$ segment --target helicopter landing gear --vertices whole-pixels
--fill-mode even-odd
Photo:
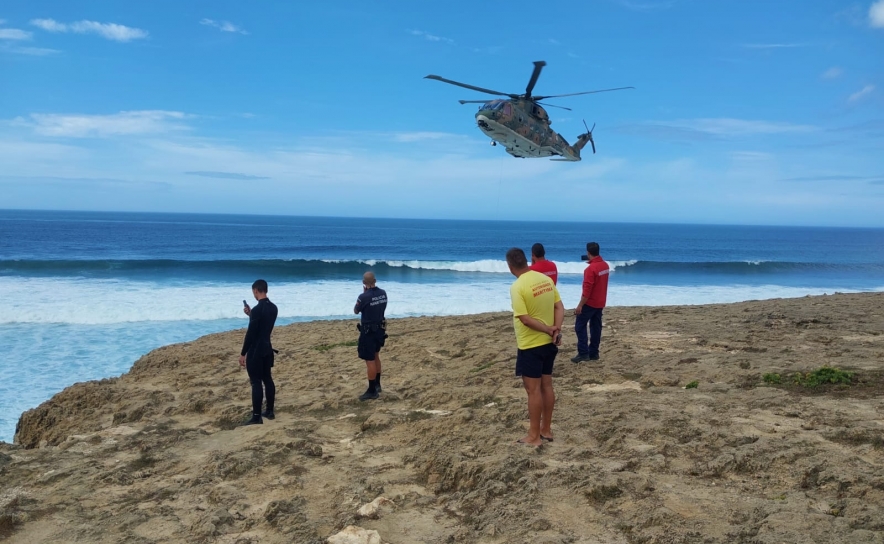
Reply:
[[[497,142],[494,140],[493,139],[490,143],[491,146],[497,146]]]

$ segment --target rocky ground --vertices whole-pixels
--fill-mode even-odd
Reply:
[[[731,543],[884,542],[884,294],[856,294],[704,306],[608,308],[600,362],[572,364],[573,333],[568,333],[553,376],[558,398],[553,425],[555,441],[536,449],[514,444],[527,427],[526,395],[514,375],[514,338],[510,314],[391,320],[383,361],[382,399],[361,403],[355,398],[365,389],[364,366],[356,357],[354,321],[296,323],[276,330],[277,419],[260,426],[236,427],[249,413],[249,381],[236,362],[243,331],[233,331],[159,349],[142,358],[121,378],[76,384],[21,417],[15,445],[0,443],[0,538],[15,543],[60,542],[252,542],[321,543],[350,525],[377,531],[383,543]],[[792,384],[792,373],[812,371],[826,365],[854,371],[853,384],[807,388]],[[359,515],[359,507],[383,497],[376,512]],[[767,373],[781,374],[782,385],[769,385],[762,378]]]

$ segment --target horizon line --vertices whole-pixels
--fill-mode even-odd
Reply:
[[[782,224],[742,223],[667,222],[663,221],[589,221],[567,220],[505,219],[473,219],[451,218],[403,217],[324,215],[303,215],[299,214],[208,212],[100,210],[56,209],[12,208],[0,208],[0,212],[39,212],[99,214],[134,214],[157,215],[174,215],[185,216],[192,215],[215,216],[248,217],[274,217],[328,219],[348,219],[422,221],[475,222],[498,223],[558,223],[636,225],[700,226],[715,227],[750,227],[785,228],[853,229],[884,230],[884,226]]]

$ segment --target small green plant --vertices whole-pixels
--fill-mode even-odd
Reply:
[[[689,389],[698,388],[699,382],[696,380],[694,380],[686,385],[685,388],[685,389]]]
[[[598,503],[604,503],[609,500],[618,498],[622,494],[622,490],[616,485],[608,486],[603,485],[592,488],[593,489],[584,493],[587,498]]]
[[[358,345],[358,341],[348,341],[332,344],[321,344],[312,348],[316,350],[322,352],[328,351],[336,347],[353,347]]]
[[[474,373],[477,372],[484,370],[490,367],[496,363],[492,361],[492,362],[485,363],[477,367],[470,369],[470,372]]]
[[[849,385],[851,384],[854,373],[830,367],[822,367],[815,371],[803,373],[798,372],[793,375],[793,382],[799,385],[810,388],[825,384],[840,384]]]
[[[411,422],[424,420],[432,418],[433,414],[423,411],[414,410],[407,413],[406,416],[406,421]]]
[[[763,382],[770,384],[782,384],[782,378],[780,374],[776,373],[767,373],[762,376]]]

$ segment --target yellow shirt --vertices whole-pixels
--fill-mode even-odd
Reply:
[[[522,323],[518,316],[528,315],[549,326],[554,325],[555,314],[554,309],[555,303],[560,302],[561,298],[552,280],[544,274],[534,271],[528,271],[517,278],[510,288],[514,317],[513,319],[518,348],[524,350],[552,343],[553,339],[546,333],[533,330]]]

